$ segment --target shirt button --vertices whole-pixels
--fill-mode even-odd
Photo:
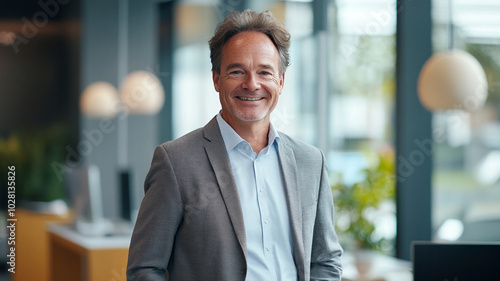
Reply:
[[[245,149],[248,150],[250,149],[249,145],[245,145]]]
[[[266,220],[265,219],[264,224],[267,224],[269,222]]]
[[[266,251],[269,252],[271,250],[267,247],[266,246]]]
[[[261,189],[259,189],[259,192],[262,193],[264,191]]]

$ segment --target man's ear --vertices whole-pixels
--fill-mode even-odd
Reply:
[[[219,82],[220,74],[215,71],[212,71],[212,77],[214,85],[215,90],[218,92],[219,92]]]
[[[280,96],[282,91],[283,90],[285,78],[285,72],[283,72],[280,76],[279,82],[280,90]]]

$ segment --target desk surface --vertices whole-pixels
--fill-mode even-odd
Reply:
[[[343,279],[355,281],[359,280],[368,281],[372,280],[397,281],[412,281],[413,279],[411,262],[384,255],[377,253],[372,253],[372,264],[366,278],[360,280],[358,271],[355,264],[355,259],[352,253],[346,252],[343,257]]]

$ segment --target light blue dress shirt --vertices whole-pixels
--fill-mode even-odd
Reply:
[[[277,144],[280,140],[278,133],[271,124],[268,136],[268,144],[258,155],[252,151],[250,144],[240,137],[224,119],[218,113],[217,120],[230,160],[239,195],[245,227],[247,250],[247,273],[246,280],[250,281],[281,280],[286,281],[297,280],[297,271],[294,263],[292,237],[287,204],[285,194],[285,188],[278,155],[278,148]]]

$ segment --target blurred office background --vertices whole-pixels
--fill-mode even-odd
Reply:
[[[64,178],[82,164],[93,164],[100,170],[102,208],[104,217],[112,219],[121,217],[122,191],[119,175],[122,170],[129,172],[132,221],[143,197],[143,181],[148,170],[154,148],[159,143],[176,138],[207,123],[219,110],[218,96],[212,85],[208,43],[217,25],[229,10],[269,10],[285,24],[292,35],[291,64],[286,73],[285,88],[272,119],[278,129],[322,149],[327,157],[333,190],[340,207],[351,208],[347,212],[338,209],[337,226],[347,250],[355,249],[358,239],[364,239],[365,246],[405,260],[410,259],[410,242],[416,240],[500,241],[500,17],[500,2],[487,0],[421,1],[371,0],[343,0],[251,1],[247,0],[111,1],[83,0],[59,1],[7,1],[0,3],[0,138],[2,193],[6,192],[6,166],[17,164],[17,194],[19,199],[49,201],[61,198],[73,207]],[[417,80],[421,67],[431,55],[448,49],[451,39],[455,49],[467,51],[477,59],[485,71],[488,83],[488,96],[485,106],[473,112],[454,110],[431,112],[423,108],[417,97]],[[81,93],[94,82],[105,81],[118,88],[128,73],[143,69],[158,77],[164,87],[165,99],[161,111],[154,114],[128,114],[125,126],[120,123],[120,114],[105,118],[88,117],[80,111],[79,102]],[[352,211],[357,201],[367,203],[358,218],[368,224],[357,226]],[[364,196],[353,195],[354,186],[369,186]],[[2,223],[5,223],[6,197],[2,196]],[[450,23],[454,27],[450,37]]]

